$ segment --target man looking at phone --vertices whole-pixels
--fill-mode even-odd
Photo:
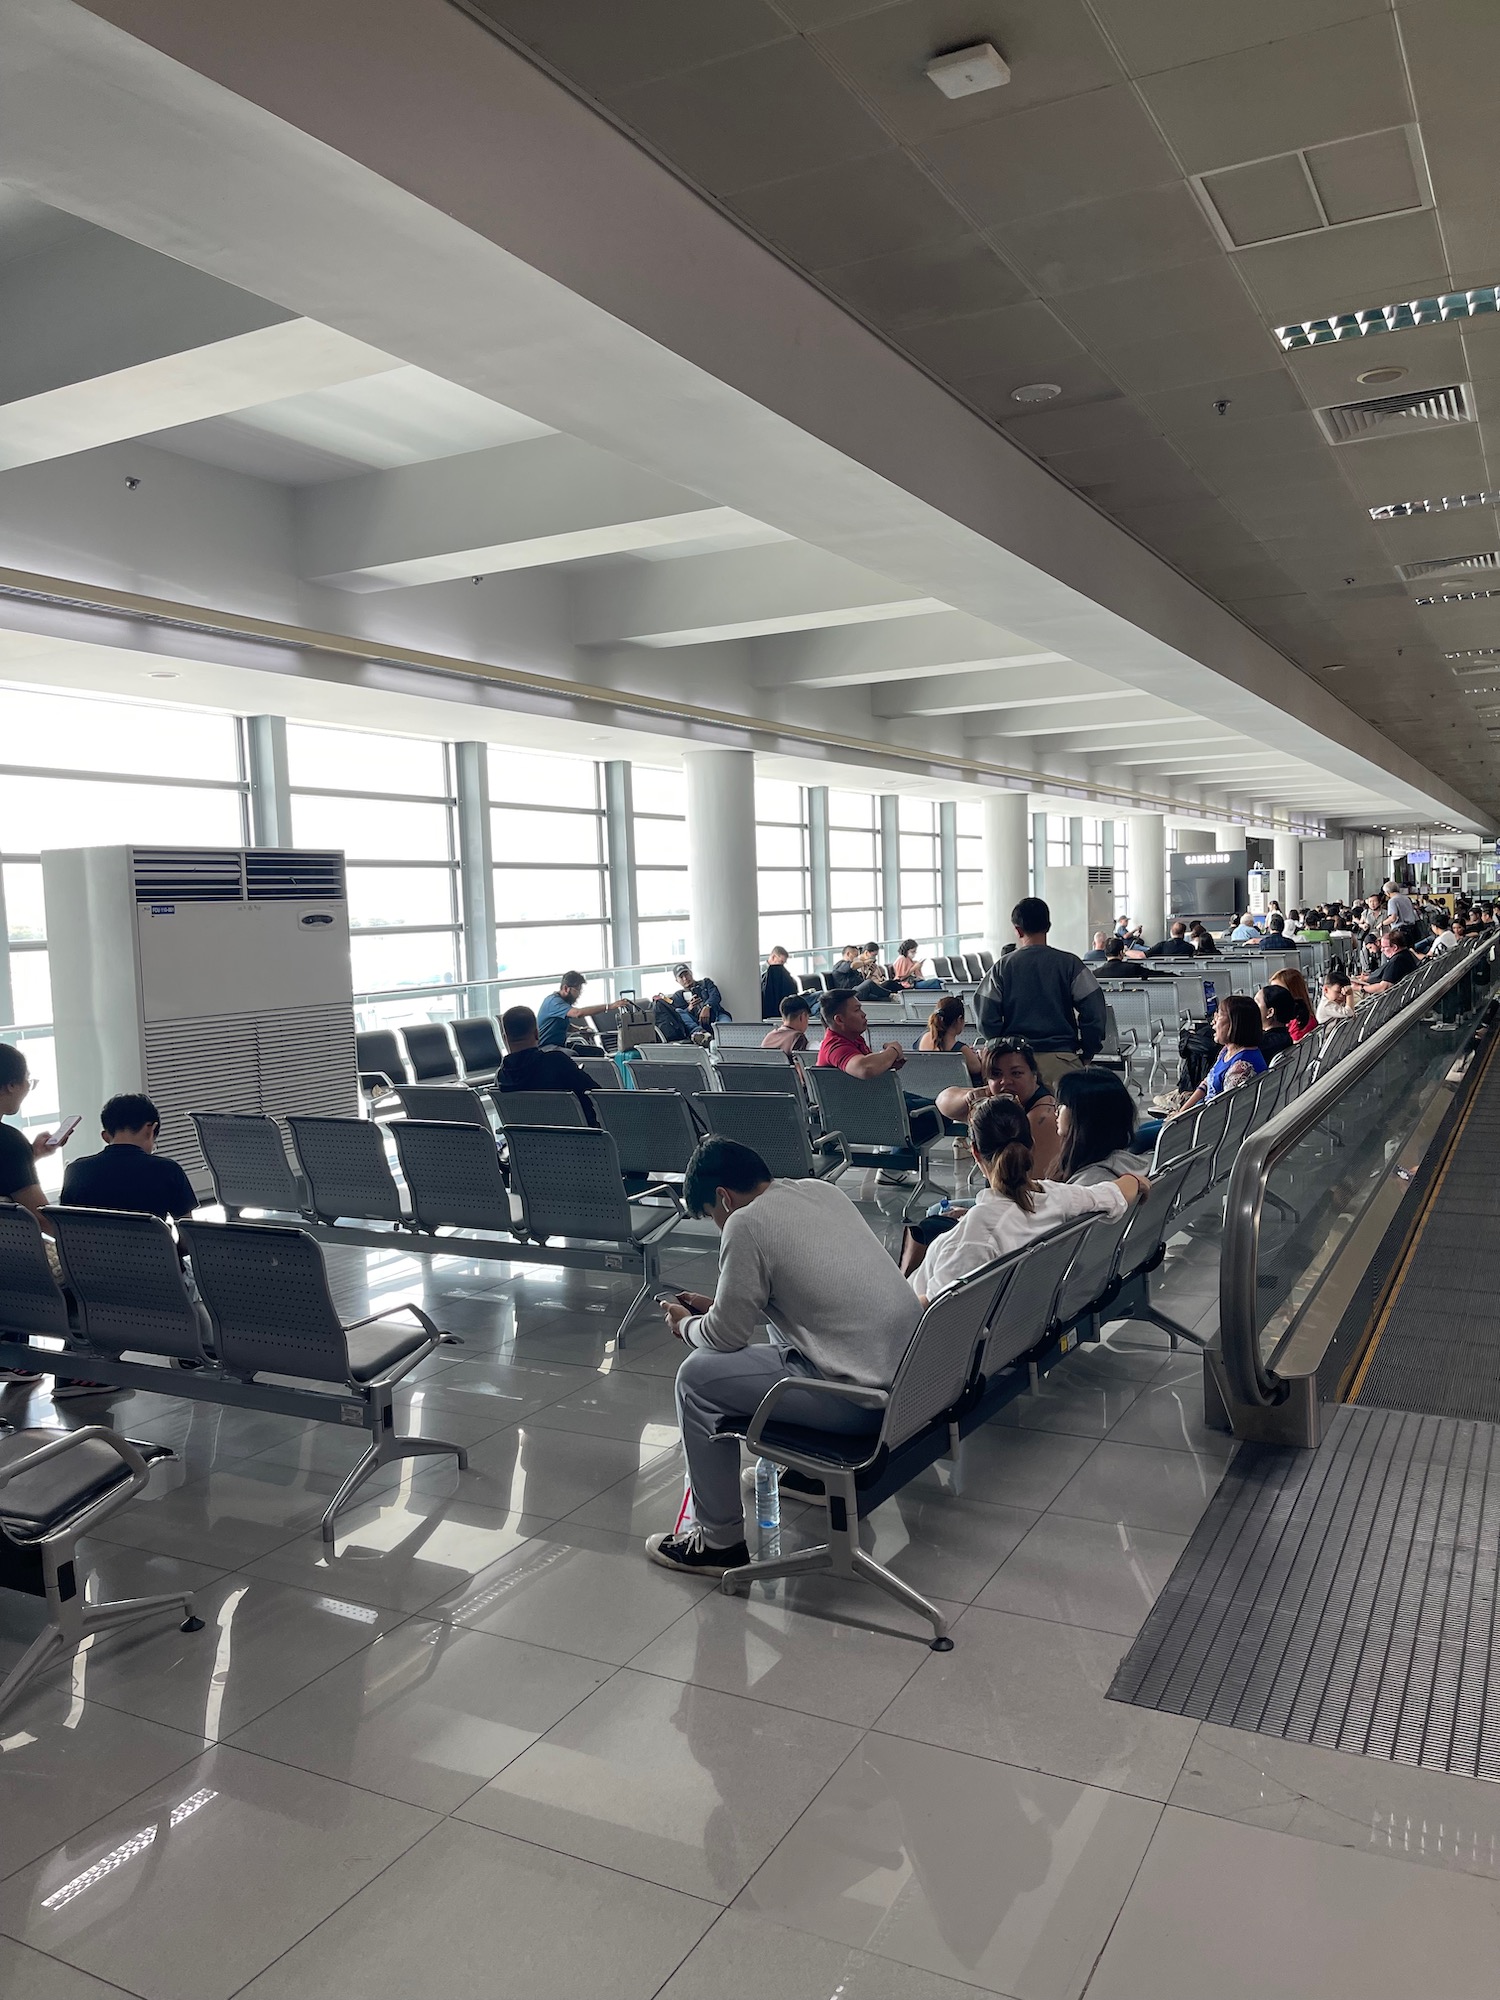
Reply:
[[[101,1111],[101,1136],[105,1142],[103,1151],[71,1162],[64,1177],[61,1200],[64,1205],[128,1211],[155,1215],[165,1221],[193,1213],[199,1200],[180,1164],[155,1152],[161,1122],[155,1103],[143,1094],[123,1094],[110,1098]]]
[[[50,1235],[50,1227],[41,1212],[46,1203],[35,1163],[56,1153],[67,1136],[43,1133],[31,1140],[13,1126],[0,1122],[0,1196],[35,1214],[44,1232]],[[0,1120],[16,1116],[33,1085],[24,1054],[13,1045],[0,1044]],[[43,1379],[38,1371],[0,1367],[0,1384],[32,1384]]]
[[[828,1394],[819,1384],[888,1389],[922,1309],[885,1248],[848,1197],[824,1181],[773,1178],[765,1161],[749,1147],[711,1137],[700,1143],[685,1172],[684,1199],[691,1216],[711,1216],[722,1236],[716,1296],[683,1293],[662,1303],[668,1326],[691,1350],[677,1372],[676,1399],[695,1512],[691,1527],[648,1538],[647,1557],[666,1568],[715,1578],[750,1561],[744,1535],[739,1439],[718,1432],[721,1418],[749,1419],[773,1383],[789,1376],[808,1384],[789,1393],[779,1407],[784,1420],[833,1431],[864,1432],[877,1430],[881,1413],[873,1401]]]

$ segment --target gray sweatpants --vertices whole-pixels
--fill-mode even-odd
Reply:
[[[740,1439],[717,1435],[717,1424],[726,1416],[747,1420],[774,1382],[788,1375],[820,1380],[811,1364],[798,1353],[768,1344],[727,1351],[698,1349],[687,1354],[676,1376],[676,1400],[695,1513],[710,1546],[726,1547],[744,1539],[744,1516],[740,1485]],[[777,1405],[777,1419],[838,1433],[856,1433],[878,1424],[880,1413],[810,1390],[787,1396]]]

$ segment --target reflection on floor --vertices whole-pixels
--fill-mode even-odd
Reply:
[[[336,1430],[138,1394],[112,1405],[122,1429],[173,1443],[180,1460],[86,1552],[91,1590],[109,1595],[192,1587],[206,1629],[101,1641],[0,1725],[0,1990],[11,2000],[98,2000],[121,1991],[155,2000],[410,2000],[666,1999],[961,2000],[981,1992],[1029,2000],[1183,2000],[1491,1993],[1500,1864],[1500,1798],[1482,1784],[1255,1738],[1106,1701],[1103,1691],[1220,1479],[1231,1444],[1201,1425],[1197,1362],[1126,1324],[967,1446],[961,1492],[940,1468],[881,1509],[868,1530],[879,1557],[952,1606],[956,1651],[930,1654],[917,1623],[877,1594],[815,1578],[736,1601],[645,1564],[641,1537],[672,1522],[682,1493],[671,1383],[680,1350],[652,1326],[617,1353],[611,1335],[628,1288],[576,1274],[344,1254],[335,1271],[346,1308],[416,1297],[466,1344],[423,1367],[404,1419],[469,1445],[469,1471],[428,1460],[393,1467],[325,1550],[317,1520],[361,1442]],[[1213,1320],[1214,1243],[1175,1244],[1161,1296],[1194,1325]],[[678,1242],[668,1274],[683,1286],[711,1283],[713,1239],[700,1230]],[[0,1665],[26,1643],[28,1606],[0,1600]],[[46,1403],[10,1391],[0,1414],[48,1418]],[[896,1196],[865,1213],[894,1242]],[[812,1533],[817,1517],[787,1508],[785,1538]]]

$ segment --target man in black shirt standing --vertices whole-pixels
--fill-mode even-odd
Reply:
[[[589,1097],[596,1086],[575,1060],[562,1049],[539,1047],[537,1015],[528,1006],[518,1005],[506,1010],[501,1018],[501,1030],[508,1052],[501,1065],[497,1086],[501,1093],[512,1091],[571,1092],[578,1097],[587,1124],[598,1125]]]
[[[199,1200],[179,1162],[156,1153],[161,1118],[153,1101],[143,1094],[128,1093],[110,1098],[101,1111],[102,1152],[73,1161],[65,1173],[61,1199],[63,1205],[153,1214],[164,1221],[192,1214]]]

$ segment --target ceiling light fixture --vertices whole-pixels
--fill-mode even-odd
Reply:
[[[1052,401],[1063,393],[1061,385],[1048,382],[1037,382],[1020,386],[1011,392],[1011,399],[1022,404],[1038,404]]]
[[[179,677],[175,670],[149,670],[146,677],[161,680],[171,680]]]
[[[1415,605],[1426,609],[1438,604],[1489,600],[1500,595],[1500,590],[1477,590],[1446,593],[1437,596],[1419,597],[1412,599]]]
[[[1489,646],[1444,653],[1444,658],[1449,661],[1500,657],[1500,646]]]
[[[1491,489],[1475,493],[1392,503],[1368,510],[1372,521],[1378,521],[1500,504],[1500,489]]]
[[[1497,312],[1497,286],[1489,285],[1412,301],[1396,303],[1275,328],[1276,335],[1285,351],[1396,331]]]
[[[1006,85],[1011,79],[1010,68],[992,44],[986,42],[939,55],[927,63],[924,72],[946,98],[958,99]]]
[[[1404,377],[1409,372],[1403,367],[1382,367],[1366,371],[1358,375],[1356,379],[1360,384],[1373,386],[1392,383]]]

